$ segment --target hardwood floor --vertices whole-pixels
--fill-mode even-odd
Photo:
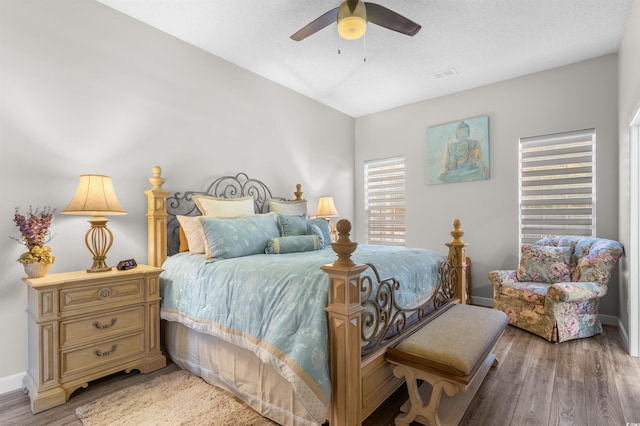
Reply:
[[[635,423],[640,425],[640,358],[631,358],[625,350],[618,327],[605,326],[603,334],[590,338],[555,344],[509,325],[493,349],[499,361],[498,366],[491,369],[463,417],[459,425],[506,426],[542,425],[621,426]],[[363,426],[383,426],[392,425],[401,405],[407,398],[404,386],[396,394],[365,421]]]
[[[509,326],[494,348],[494,352],[500,361],[498,366],[491,369],[459,425],[499,426],[504,425],[589,425],[600,426],[609,425],[622,426],[640,422],[640,358],[633,358],[626,354],[618,328],[606,326],[602,335],[558,344],[553,344],[525,331]],[[18,390],[0,395],[0,426],[24,425],[43,426],[82,425],[74,413],[77,407],[120,389],[150,380],[157,375],[174,371],[178,368],[172,363],[167,368],[145,375],[120,373],[92,383],[88,388],[76,391],[67,403],[35,415],[31,415],[28,397]],[[393,425],[393,420],[407,397],[404,385],[381,407],[364,422],[363,426],[382,426]]]

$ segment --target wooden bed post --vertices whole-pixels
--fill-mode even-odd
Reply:
[[[454,297],[459,299],[459,304],[467,304],[467,299],[468,295],[467,288],[467,275],[466,253],[465,254],[467,244],[462,241],[461,237],[465,234],[461,229],[461,222],[458,218],[453,221],[454,228],[450,233],[453,238],[454,238],[452,242],[445,244],[449,247],[448,262],[450,269],[452,284],[455,291]]]
[[[367,265],[357,265],[349,258],[358,245],[349,239],[351,223],[344,219],[337,222],[338,240],[331,245],[338,257],[335,262],[321,267],[329,276],[330,285],[328,305],[326,309],[328,316],[329,358],[330,378],[332,384],[330,422],[331,426],[349,426],[361,424],[362,420],[361,333],[361,312],[363,308],[360,301],[361,275],[368,267]]]
[[[148,198],[147,216],[148,218],[148,259],[147,263],[152,266],[161,267],[167,256],[167,209],[166,203],[169,192],[164,190],[162,186],[165,181],[161,176],[162,168],[154,165],[153,170],[154,177],[148,179],[153,187],[145,192]]]

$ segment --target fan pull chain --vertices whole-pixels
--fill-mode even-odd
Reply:
[[[366,49],[366,34],[362,37],[363,39],[363,61],[365,64],[367,60]]]
[[[367,61],[366,39],[366,38],[366,35],[362,37],[363,41],[363,62],[366,63]],[[338,36],[338,43],[337,41],[338,46],[337,51],[338,55],[341,55],[342,51],[341,50],[341,38],[342,37]]]

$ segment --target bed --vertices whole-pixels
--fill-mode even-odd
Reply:
[[[402,384],[384,358],[386,348],[397,343],[456,303],[465,303],[467,296],[467,264],[460,222],[455,219],[446,257],[429,250],[359,245],[349,239],[351,225],[346,219],[337,223],[338,239],[332,242],[327,241],[325,228],[312,226],[313,219],[305,219],[306,233],[290,235],[300,221],[296,214],[286,214],[289,201],[274,197],[265,184],[242,173],[215,179],[205,191],[170,192],[163,188],[165,181],[157,165],[150,180],[152,188],[146,191],[147,199],[149,264],[165,269],[161,276],[163,335],[165,351],[176,364],[233,393],[264,416],[280,424],[321,424],[328,420],[333,425],[358,425]],[[254,214],[229,219],[205,215],[199,219],[205,237],[206,255],[180,251],[181,221],[188,217],[198,216],[207,197],[226,206],[250,198]],[[257,234],[268,243],[265,249],[244,242]],[[226,246],[222,235],[239,236],[240,240]],[[292,206],[304,201],[298,184]],[[269,212],[279,201],[284,204],[279,214]]]

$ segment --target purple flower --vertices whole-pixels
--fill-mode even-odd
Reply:
[[[19,208],[15,208],[14,222],[19,229],[21,234],[21,239],[14,238],[22,243],[29,249],[35,246],[42,246],[50,239],[49,230],[55,210],[50,207],[45,207],[41,210],[37,209],[34,212],[30,205],[28,213],[24,216],[19,213]]]

